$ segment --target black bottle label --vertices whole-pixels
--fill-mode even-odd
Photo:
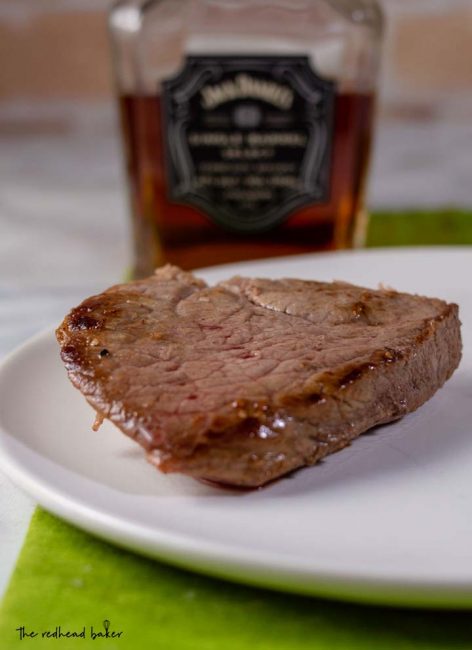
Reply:
[[[263,232],[281,223],[295,210],[309,204],[326,202],[329,198],[336,84],[317,76],[306,56],[188,56],[180,73],[163,83],[163,96],[169,199],[196,207],[225,229],[243,233]]]

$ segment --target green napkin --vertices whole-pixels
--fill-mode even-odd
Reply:
[[[5,649],[86,648],[105,647],[110,650],[346,650],[399,650],[472,649],[472,613],[437,613],[356,606],[276,593],[237,585],[193,574],[139,557],[91,537],[37,508],[0,614],[0,647]],[[85,630],[86,638],[41,638],[41,631],[53,631],[60,625],[62,633]],[[104,632],[104,620],[109,621],[109,632],[122,632],[120,637],[91,639],[90,628]],[[36,630],[38,637],[20,639],[18,630],[22,625],[28,633]]]
[[[197,575],[137,556],[89,536],[38,508],[34,515],[20,556],[0,611],[0,649],[90,648],[105,647],[110,650],[312,650],[449,650],[472,649],[472,613],[434,612],[358,606],[271,592],[261,589],[245,587]],[[383,245],[455,243],[472,243],[472,214],[447,210],[434,214],[423,212],[375,215],[371,221],[368,246]],[[22,627],[25,634],[37,633],[34,637],[20,635]]]
[[[369,225],[368,234],[366,243],[368,247],[387,246],[406,246],[413,245],[417,246],[452,245],[472,245],[472,212],[451,208],[438,211],[415,210],[400,213],[390,212],[379,212],[372,215]]]

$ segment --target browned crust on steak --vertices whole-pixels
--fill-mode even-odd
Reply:
[[[375,291],[341,283],[319,283],[290,280],[273,281],[236,278],[213,288],[174,267],[164,267],[150,279],[118,286],[87,300],[69,314],[57,331],[62,356],[71,380],[101,416],[108,418],[145,448],[151,461],[166,473],[175,471],[217,482],[250,487],[262,485],[301,466],[310,465],[344,447],[368,428],[397,419],[419,407],[445,383],[461,360],[461,340],[457,306],[443,301],[383,290]]]

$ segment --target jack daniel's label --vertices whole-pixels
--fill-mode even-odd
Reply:
[[[325,202],[329,199],[335,84],[318,77],[305,56],[189,56],[179,74],[163,83],[164,115],[169,195],[171,200],[196,207],[223,228],[242,233],[263,232],[281,223],[295,210],[309,204]]]

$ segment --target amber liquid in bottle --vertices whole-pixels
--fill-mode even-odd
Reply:
[[[351,247],[363,217],[363,194],[370,150],[372,125],[375,101],[374,94],[341,92],[335,97],[334,136],[331,163],[329,199],[322,203],[315,203],[294,211],[279,225],[266,232],[254,234],[240,234],[226,231],[197,208],[169,201],[161,100],[158,96],[138,95],[125,95],[120,98],[121,114],[130,184],[137,265],[134,271],[135,278],[150,274],[155,267],[165,263],[171,263],[190,269],[237,261]]]

